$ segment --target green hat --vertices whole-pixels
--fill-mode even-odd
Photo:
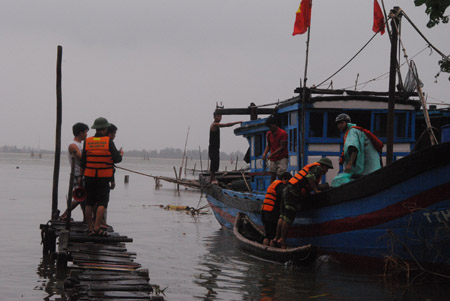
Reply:
[[[94,129],[102,129],[107,128],[111,125],[107,120],[106,118],[100,117],[94,121],[94,123],[91,128]]]
[[[323,157],[325,158],[321,158],[318,162],[319,164],[327,166],[331,169],[333,169],[333,165],[331,160],[329,158]]]

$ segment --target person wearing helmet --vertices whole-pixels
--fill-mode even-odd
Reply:
[[[384,144],[373,134],[368,130],[351,123],[351,117],[347,114],[343,113],[338,115],[336,118],[336,125],[343,135],[343,149],[339,163],[343,166],[344,173],[339,174],[333,179],[332,184],[333,187],[339,186],[350,181],[359,176],[368,174],[380,168],[381,168],[381,152]]]
[[[95,136],[87,138],[84,147],[82,155],[81,163],[87,194],[85,214],[86,221],[88,225],[88,235],[93,236],[108,236],[107,232],[101,230],[101,224],[105,210],[108,206],[110,190],[110,182],[114,172],[114,163],[122,162],[123,150],[118,151],[115,146],[114,142],[107,135],[107,130],[111,125],[104,117],[98,117],[91,128],[96,130]],[[95,214],[95,225],[93,218]],[[97,208],[94,213],[95,206]]]
[[[69,143],[68,150],[68,156],[70,167],[72,163],[72,159],[74,159],[74,180],[73,185],[74,191],[79,187],[78,183],[80,178],[82,178],[82,174],[80,172],[80,166],[82,154],[83,145],[83,141],[86,139],[89,128],[86,124],[79,122],[73,125],[72,130],[74,136],[73,140]],[[80,203],[83,213],[83,218],[84,220],[85,205],[84,201],[80,202],[76,200],[72,200],[71,205],[71,210],[74,210]],[[68,209],[58,218],[64,221],[68,216]]]
[[[310,193],[319,193],[329,187],[328,183],[323,184],[319,184],[322,178],[327,172],[329,169],[333,169],[333,165],[331,160],[325,157],[318,161],[305,166],[293,177],[289,180],[283,192],[282,203],[280,207],[280,217],[277,224],[276,237],[272,240],[271,245],[277,246],[286,249],[286,239],[288,231],[295,218],[297,210],[302,208],[305,204],[306,199]]]

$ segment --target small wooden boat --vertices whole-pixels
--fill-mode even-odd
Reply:
[[[285,263],[290,261],[295,264],[306,264],[314,261],[317,253],[315,249],[312,245],[299,246],[299,247],[284,249],[263,245],[264,233],[246,214],[239,212],[236,217],[236,220],[234,226],[234,233],[239,242],[239,247],[243,250],[258,257],[271,261]]]

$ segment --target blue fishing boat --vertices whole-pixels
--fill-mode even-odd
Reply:
[[[266,147],[267,115],[275,117],[279,122],[279,126],[287,132],[288,170],[293,175],[306,165],[327,157],[332,161],[334,167],[322,179],[322,183],[330,183],[343,169],[339,162],[343,147],[343,139],[336,126],[336,117],[343,113],[349,114],[354,122],[373,133],[385,144],[381,152],[383,167],[344,184],[309,196],[304,206],[298,211],[287,235],[286,245],[292,248],[311,244],[319,253],[332,255],[339,259],[378,264],[387,258],[397,258],[409,262],[443,265],[450,264],[450,145],[449,111],[431,108],[429,115],[415,64],[410,60],[408,75],[403,83],[395,84],[397,70],[395,17],[392,24],[389,91],[367,91],[323,89],[307,87],[305,79],[303,86],[296,89],[297,96],[269,105],[256,106],[253,102],[247,108],[216,108],[216,113],[223,115],[249,115],[250,119],[234,130],[235,135],[244,137],[250,145],[245,160],[250,164],[248,171],[232,172],[216,175],[220,185],[206,185],[207,199],[218,222],[225,228],[232,230],[239,212],[245,214],[253,223],[262,229],[261,208],[270,179],[270,175],[263,160],[263,152]],[[204,184],[209,183],[208,174],[200,176]],[[394,8],[391,12],[393,16],[400,12],[399,8]],[[439,134],[437,139],[433,126],[438,129]]]
[[[450,258],[450,234],[447,222],[450,218],[450,142],[445,142],[413,152],[415,137],[416,115],[420,105],[416,97],[399,93],[395,113],[394,162],[372,173],[338,187],[310,196],[307,207],[298,212],[288,234],[287,245],[293,247],[310,244],[318,248],[320,253],[331,254],[342,259],[380,260],[388,256],[397,256],[405,260],[432,263],[447,262]],[[342,139],[335,128],[334,118],[342,112],[346,112],[378,135],[380,139],[386,141],[386,130],[382,126],[387,114],[387,96],[380,93],[341,91],[320,91],[311,89],[305,113],[306,126],[304,151],[305,165],[326,156],[337,166],[342,147]],[[268,129],[265,125],[265,117],[245,122],[234,133],[249,140],[250,170],[246,172],[229,172],[224,175],[217,175],[221,185],[209,185],[206,189],[208,201],[219,223],[232,231],[238,213],[244,213],[262,229],[261,207],[270,178],[262,161],[262,153],[265,147],[264,135]],[[299,119],[301,96],[277,104],[273,110],[283,122],[282,127],[289,133],[289,171],[295,174],[300,166]],[[243,114],[246,109],[217,109],[222,114]],[[322,178],[324,182],[330,182],[340,169],[336,168]],[[207,174],[202,180],[207,183]],[[385,150],[382,155],[385,160]]]

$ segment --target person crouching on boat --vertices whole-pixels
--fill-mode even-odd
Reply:
[[[280,208],[280,217],[277,224],[276,236],[272,242],[276,246],[286,249],[286,239],[288,231],[295,218],[297,209],[301,209],[307,196],[312,192],[317,193],[329,187],[327,183],[323,184],[319,184],[322,177],[326,174],[329,169],[333,169],[333,165],[330,159],[324,157],[318,161],[305,166],[293,177],[289,180],[283,192],[282,201]]]
[[[344,114],[339,114],[335,121],[337,126],[343,135],[343,149],[339,163],[343,166],[344,172],[337,175],[333,180],[331,184],[334,188],[348,182],[360,176],[369,174],[376,170],[381,168],[381,152],[384,144],[373,134],[368,130],[351,123],[350,115]]]
[[[267,190],[266,195],[262,207],[262,221],[264,226],[265,232],[265,236],[263,242],[264,245],[269,245],[274,246],[272,242],[276,235],[277,223],[279,218],[280,212],[280,207],[282,195],[285,186],[292,176],[289,172],[284,172],[280,177],[280,179],[275,181],[270,184]]]

